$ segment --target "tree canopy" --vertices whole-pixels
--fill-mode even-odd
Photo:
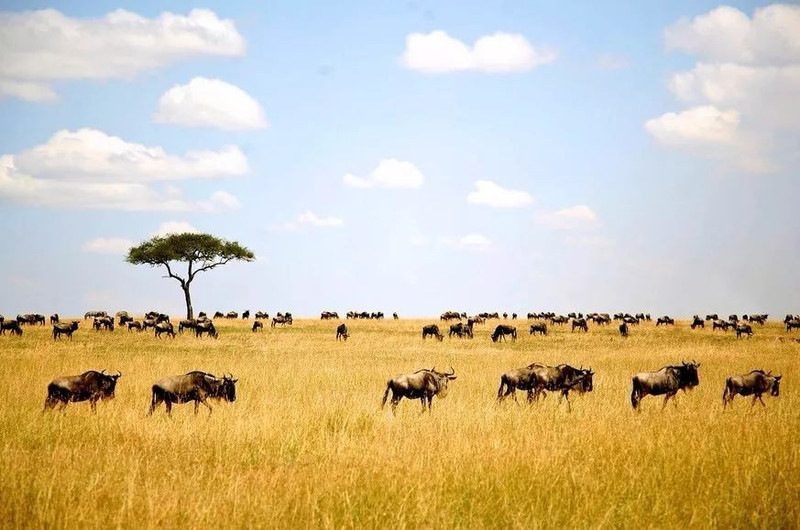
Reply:
[[[177,280],[184,291],[187,305],[187,318],[193,318],[189,286],[197,274],[234,261],[252,261],[256,259],[253,252],[235,241],[228,241],[209,234],[183,233],[155,237],[129,249],[126,261],[132,264],[146,264],[152,266],[164,266],[167,271],[167,277]],[[173,267],[180,262],[188,263],[186,276],[180,276],[173,271]]]

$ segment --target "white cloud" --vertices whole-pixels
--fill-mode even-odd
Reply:
[[[478,71],[492,73],[518,72],[529,70],[538,65],[553,62],[557,57],[555,50],[548,48],[534,48],[523,35],[499,32],[479,37],[471,47],[440,29],[427,34],[419,33],[409,34],[406,38],[406,48],[400,60],[407,68],[425,73],[443,73],[459,71]]]
[[[85,252],[92,253],[116,255],[121,255],[126,254],[129,249],[134,246],[134,242],[128,239],[115,237],[107,238],[100,237],[86,242],[81,248]]]
[[[202,77],[195,77],[187,84],[174,86],[161,96],[158,109],[153,118],[158,122],[190,127],[213,127],[229,130],[253,129],[264,128],[268,125],[261,105],[241,88],[217,79],[210,79]]]
[[[539,225],[556,230],[584,230],[596,228],[600,224],[596,214],[592,209],[585,205],[578,205],[554,211],[540,211],[535,214],[534,219]]]
[[[455,239],[446,237],[441,239],[442,243],[448,246],[459,249],[483,252],[489,250],[491,243],[487,237],[481,234],[474,233]]]
[[[664,144],[674,146],[680,146],[695,143],[720,143],[729,144],[734,142],[740,119],[738,111],[734,110],[722,111],[713,106],[708,105],[692,108],[679,113],[667,113],[659,117],[647,121],[645,127],[655,139]]]
[[[342,219],[333,216],[325,217],[320,217],[318,216],[310,210],[307,210],[298,217],[298,223],[303,224],[307,224],[316,227],[338,227],[344,224]]]
[[[670,112],[646,122],[645,127],[657,141],[668,146],[682,149],[698,156],[716,159],[736,169],[752,172],[774,171],[793,158],[800,138],[800,108],[797,103],[800,90],[800,6],[775,4],[754,10],[752,18],[732,7],[722,6],[691,20],[682,19],[664,31],[666,48],[690,53],[701,59],[691,70],[674,73],[668,86],[682,104],[693,106],[684,111]]]
[[[32,85],[16,93],[6,90],[1,93],[18,97],[27,95],[30,101],[52,100],[54,94],[48,82],[63,80],[84,79],[132,78],[141,72],[153,70],[190,58],[204,56],[239,56],[245,52],[245,43],[232,20],[219,18],[212,10],[195,9],[184,15],[165,12],[154,18],[147,18],[122,9],[115,10],[100,18],[72,18],[54,9],[45,10],[0,13],[0,80],[9,83],[39,82],[39,87],[34,90]],[[38,96],[30,96],[38,90]]]
[[[349,173],[344,176],[343,182],[347,187],[362,188],[380,187],[387,188],[405,188],[407,189],[418,188],[424,183],[425,178],[422,172],[412,163],[391,158],[381,160],[368,178],[359,177]]]
[[[151,235],[156,236],[164,236],[172,234],[195,233],[199,233],[199,230],[186,221],[167,221],[160,224],[157,230]]]
[[[133,211],[187,211],[213,212],[239,208],[238,200],[227,192],[217,190],[206,200],[192,200],[184,198],[180,188],[166,182],[162,190],[153,186],[151,181],[168,180],[208,179],[234,176],[245,173],[248,169],[246,156],[235,146],[224,147],[218,151],[193,151],[181,156],[167,154],[162,147],[150,147],[125,141],[94,129],[81,129],[77,131],[59,131],[45,143],[15,155],[3,155],[0,159],[0,199],[31,206],[46,207],[115,209]]]
[[[511,190],[502,187],[492,181],[480,180],[475,183],[475,191],[470,192],[466,198],[469,203],[486,205],[497,208],[518,208],[527,206],[533,202],[533,198],[527,191]]]
[[[31,102],[53,102],[59,98],[50,86],[46,84],[24,81],[6,80],[0,79],[0,99],[7,97],[11,97]]]
[[[775,65],[795,64],[800,56],[800,6],[781,4],[774,4],[755,10],[752,19],[736,8],[728,6],[721,6],[705,14],[696,17],[691,21],[685,18],[665,29],[664,38],[667,47],[698,56],[703,59],[719,62],[732,62],[744,64]]]
[[[609,53],[602,53],[597,58],[597,65],[604,70],[619,70],[627,68],[629,65],[629,59],[620,55]]]

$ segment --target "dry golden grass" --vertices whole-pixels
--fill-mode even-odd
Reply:
[[[294,326],[252,334],[248,323],[219,321],[221,336],[217,341],[186,336],[158,341],[150,334],[92,332],[83,325],[72,340],[53,341],[48,328],[26,328],[23,338],[0,336],[0,518],[6,527],[401,527],[597,528],[602,527],[797,527],[800,523],[800,466],[798,462],[800,405],[794,385],[798,378],[800,344],[775,340],[787,335],[776,322],[757,330],[752,340],[737,340],[729,333],[689,330],[686,321],[668,329],[639,325],[628,340],[619,339],[614,326],[574,335],[565,328],[543,338],[527,336],[525,321],[519,321],[520,337],[516,343],[492,344],[488,338],[490,325],[478,326],[475,340],[421,341],[419,329],[429,321],[348,322],[353,337],[346,343],[334,341],[335,322],[297,320]],[[553,396],[532,406],[494,401],[501,373],[534,361],[591,366],[596,372],[594,393],[575,399],[572,413]],[[238,376],[237,401],[193,416],[191,404],[177,406],[169,420],[162,409],[153,417],[147,417],[151,384],[162,377],[195,369]],[[115,400],[101,405],[93,415],[86,403],[68,405],[65,413],[41,413],[47,385],[54,377],[103,368],[122,371]],[[402,402],[395,417],[379,406],[388,377],[430,365],[457,369],[447,399],[434,400],[432,414],[421,415],[419,402]],[[630,409],[630,376],[640,370],[654,370],[684,358],[700,360],[700,386],[661,411],[661,398],[646,397],[640,414]],[[766,409],[739,398],[723,414],[721,400],[725,376],[763,367],[785,373],[780,398],[765,397]]]

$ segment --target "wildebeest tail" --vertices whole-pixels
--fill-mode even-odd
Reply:
[[[724,409],[729,399],[729,395],[732,400],[732,382],[730,378],[727,378],[725,387],[722,398]]]
[[[632,381],[631,403],[633,408],[636,409],[638,405],[639,398],[641,394],[641,385],[638,379],[635,376]]]
[[[387,401],[388,395],[393,386],[391,381],[390,379],[387,383],[386,389],[382,399],[381,406],[382,410],[384,408],[386,401]]]
[[[499,401],[502,397],[504,386],[509,387],[507,379],[505,375],[502,375],[500,381],[500,385],[497,394],[497,398]]]

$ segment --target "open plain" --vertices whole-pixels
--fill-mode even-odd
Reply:
[[[632,328],[629,339],[621,339],[614,325],[574,333],[554,326],[546,337],[528,337],[526,320],[514,321],[520,332],[518,341],[494,344],[488,337],[497,320],[476,327],[475,339],[421,340],[420,327],[437,320],[348,321],[351,337],[346,343],[334,340],[337,321],[295,320],[294,325],[251,333],[251,321],[217,320],[220,339],[197,339],[189,333],[159,340],[148,333],[93,332],[86,320],[72,339],[53,340],[50,326],[26,326],[23,337],[0,336],[0,520],[10,527],[212,528],[217,527],[442,527],[567,528],[712,526],[790,528],[800,526],[800,400],[796,389],[800,374],[800,347],[776,320],[757,327],[753,338],[737,340],[730,331],[690,330],[686,320],[661,329],[648,322]],[[594,391],[574,399],[571,414],[555,394],[533,405],[495,400],[501,373],[534,362],[565,363],[594,368]],[[162,408],[148,418],[151,385],[164,376],[196,369],[239,377],[235,403],[212,402],[213,412],[194,415],[191,404],[177,405],[170,420]],[[93,415],[87,403],[70,404],[64,412],[41,412],[48,383],[55,377],[91,370],[122,371],[114,400],[101,402]],[[395,416],[379,405],[389,377],[431,366],[456,369],[447,398],[434,400],[432,413],[421,414],[419,402],[402,401]],[[662,398],[646,397],[638,413],[630,405],[631,374],[684,360],[699,360],[700,385],[661,410]],[[765,396],[766,408],[739,397],[723,412],[721,397],[726,376],[761,368],[784,374],[780,397]]]

